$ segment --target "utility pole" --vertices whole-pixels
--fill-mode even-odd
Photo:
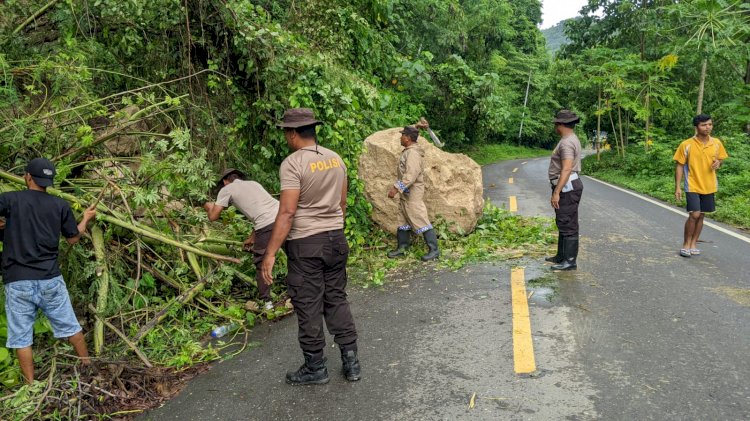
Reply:
[[[532,75],[532,71],[530,71],[528,80],[526,90],[523,108],[521,121],[519,130],[518,139],[519,145],[521,144],[520,143],[522,132],[525,115],[525,112],[527,104],[529,93],[530,83]]]

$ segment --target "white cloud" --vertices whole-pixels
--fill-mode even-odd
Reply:
[[[543,21],[540,28],[545,29],[551,27],[563,20],[577,16],[581,8],[589,2],[586,0],[543,0],[542,3]]]

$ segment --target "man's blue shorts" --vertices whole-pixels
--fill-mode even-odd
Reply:
[[[62,276],[46,280],[25,280],[12,282],[5,285],[5,304],[8,330],[6,348],[24,348],[33,345],[33,327],[37,314],[38,309],[42,310],[49,320],[56,338],[67,338],[74,335],[82,330],[74,313],[66,286]]]
[[[690,192],[686,192],[686,206],[687,212],[715,212],[715,199],[713,193],[709,194],[701,194]]]

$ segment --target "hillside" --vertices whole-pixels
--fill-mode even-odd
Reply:
[[[553,54],[557,52],[561,47],[563,45],[569,42],[569,40],[566,36],[564,32],[564,25],[567,20],[565,20],[560,22],[554,26],[546,29],[540,30],[544,36],[546,41],[547,49]]]

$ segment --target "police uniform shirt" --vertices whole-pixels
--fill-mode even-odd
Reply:
[[[319,146],[310,146],[298,150],[287,157],[281,165],[280,170],[281,190],[299,190],[299,199],[288,240],[303,238],[323,232],[344,229],[343,213],[341,206],[341,194],[346,178],[346,168],[340,156],[336,153],[326,148]]]
[[[399,179],[395,184],[401,193],[409,192],[415,188],[420,188],[424,185],[423,168],[423,162],[424,150],[418,144],[414,143],[403,150],[399,160],[398,175]]]
[[[216,204],[225,208],[232,204],[244,215],[254,223],[254,229],[259,230],[273,223],[277,215],[279,206],[279,202],[275,199],[258,183],[254,181],[238,179],[223,187],[220,191],[217,198]]]
[[[554,180],[560,177],[562,169],[562,160],[569,159],[573,160],[572,172],[579,173],[581,170],[581,145],[579,139],[574,133],[561,139],[551,155],[548,173],[548,177],[550,180]]]

